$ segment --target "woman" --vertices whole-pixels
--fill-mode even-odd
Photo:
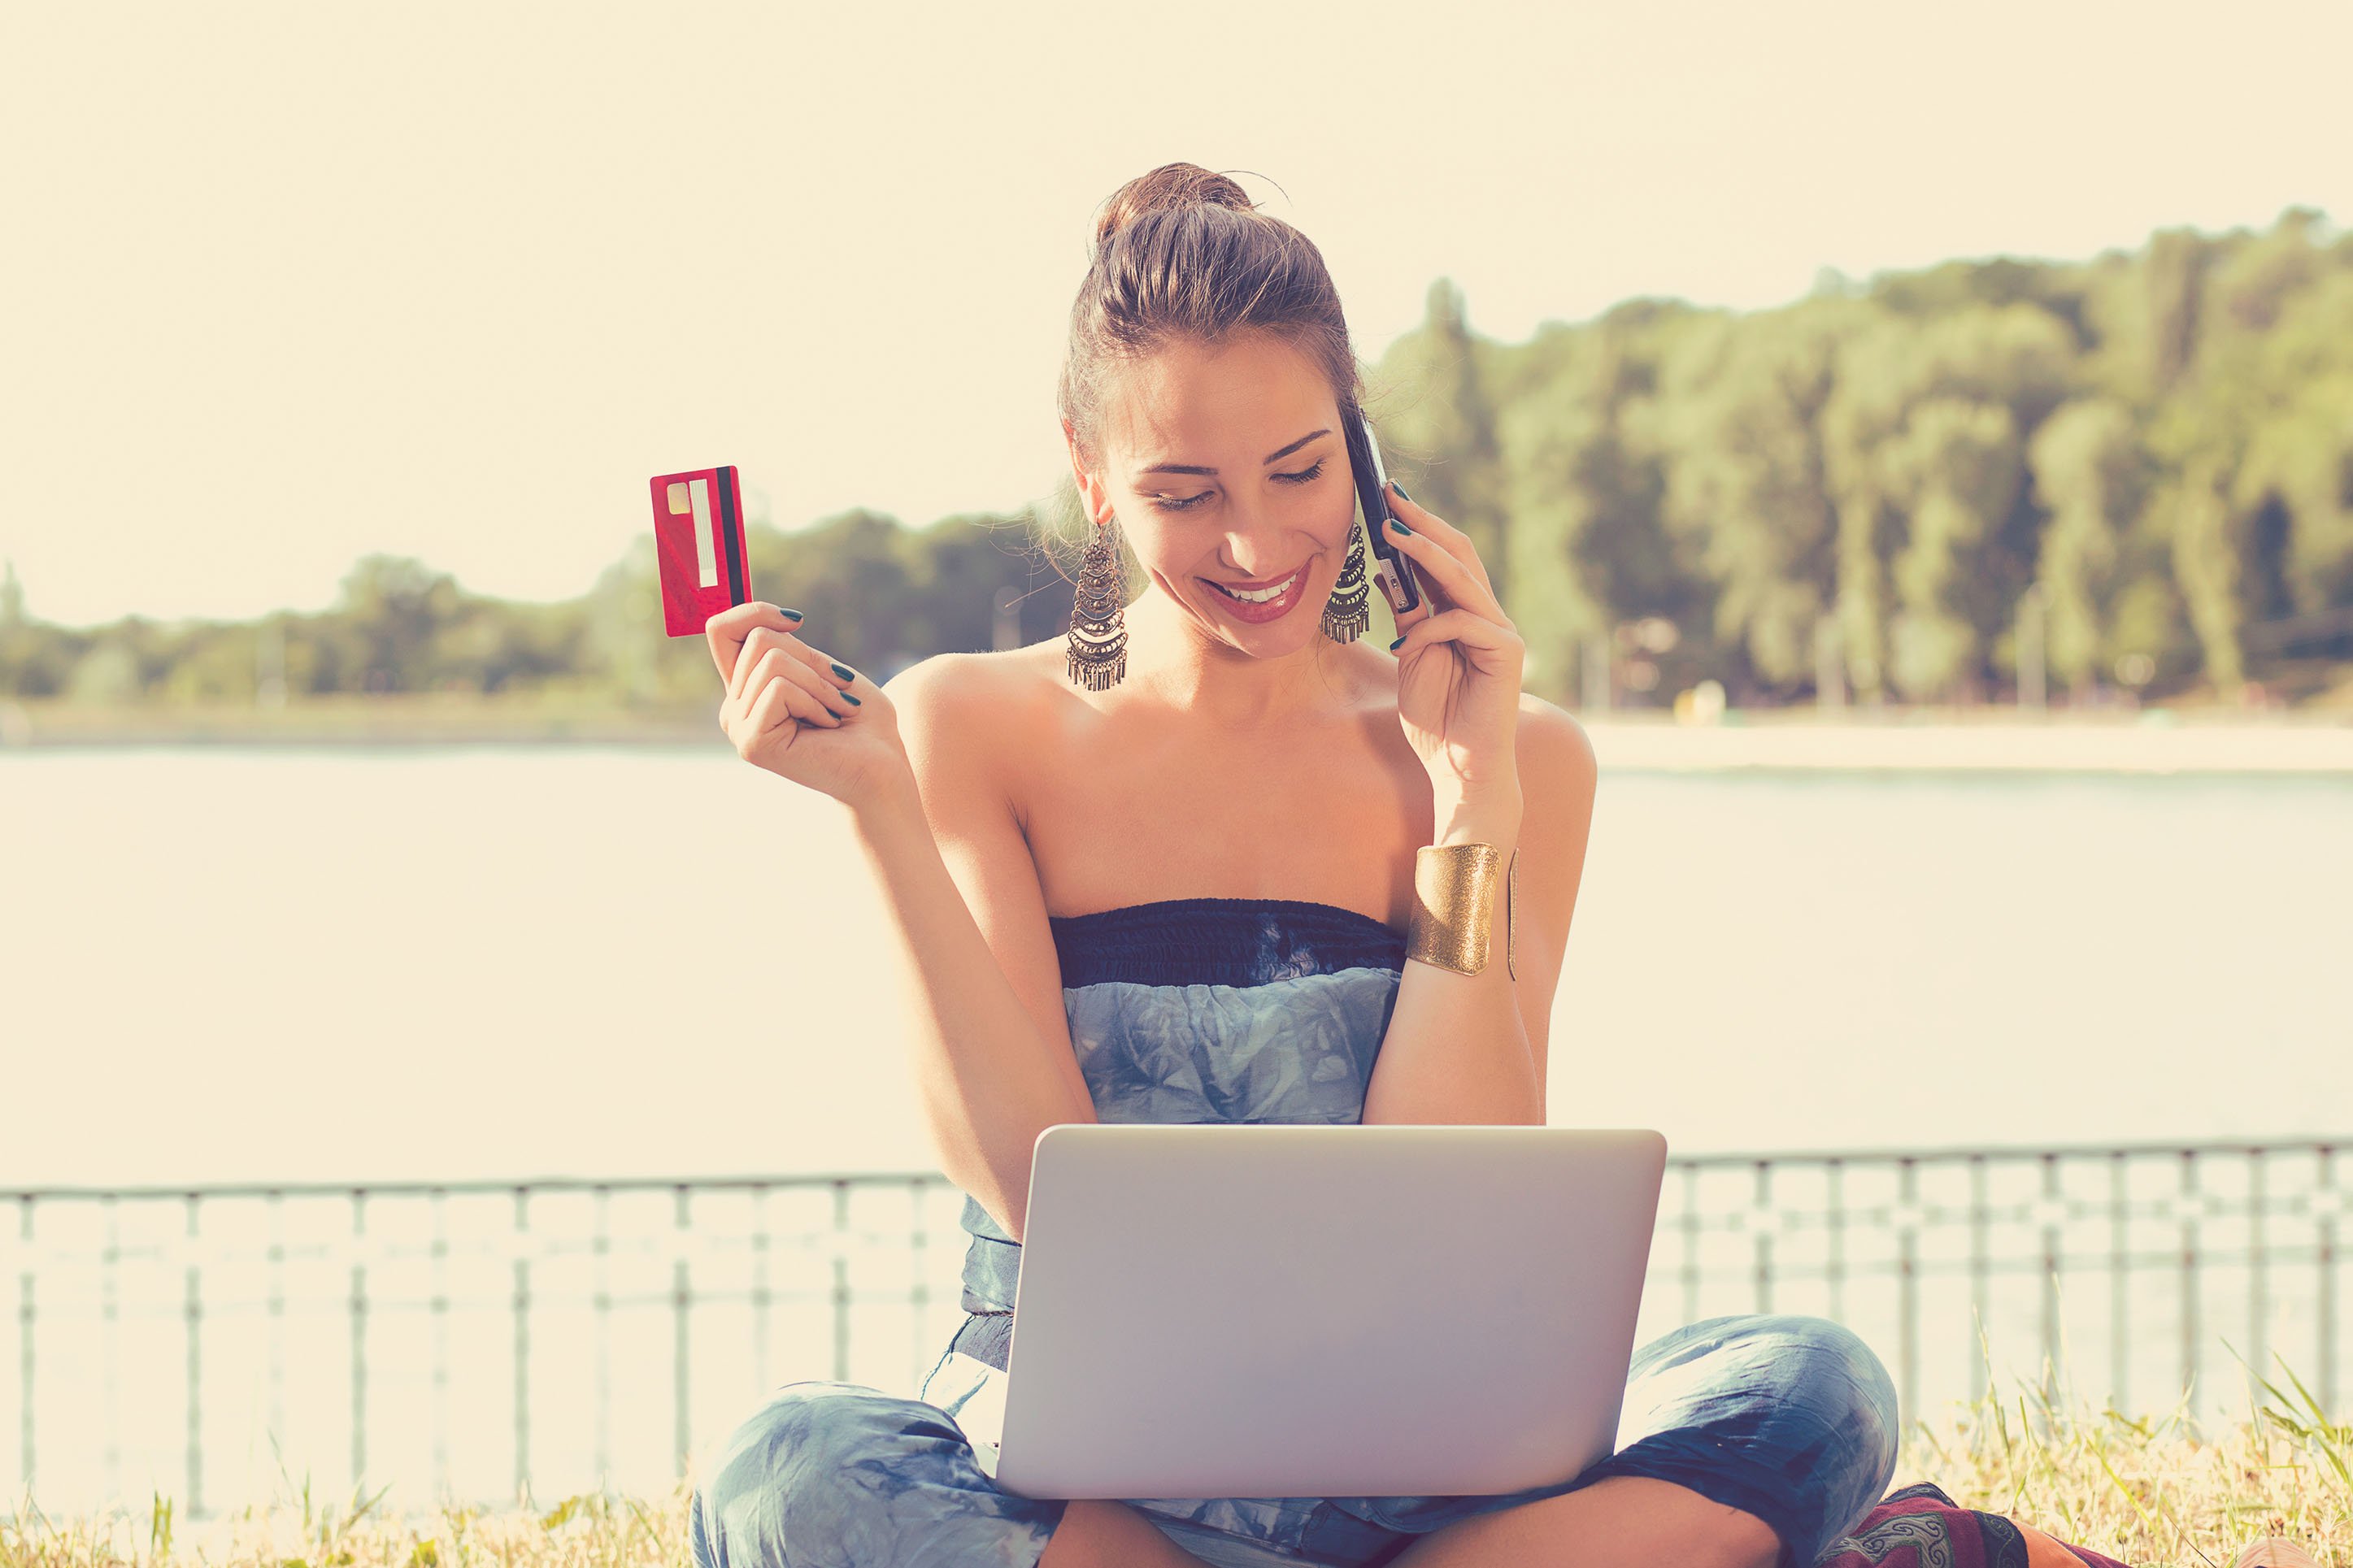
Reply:
[[[1851,1332],[1820,1319],[1758,1316],[1692,1324],[1636,1352],[1617,1455],[1568,1482],[1500,1497],[1041,1500],[997,1489],[973,1447],[995,1438],[1031,1147],[1044,1126],[1069,1121],[1542,1123],[1548,1025],[1588,834],[1595,765],[1574,720],[1520,689],[1524,648],[1469,539],[1396,489],[1397,541],[1427,592],[1392,650],[1363,647],[1366,552],[1343,433],[1360,400],[1356,364],[1338,300],[1316,247],[1221,176],[1177,163],[1130,182],[1110,202],[1076,306],[1060,401],[1068,448],[1092,530],[1070,643],[924,660],[881,690],[798,637],[799,614],[748,604],[712,621],[725,730],[745,759],[843,801],[890,901],[919,1005],[918,1084],[944,1171],[966,1194],[965,1321],[914,1400],[823,1380],[786,1384],[706,1458],[691,1532],[703,1568],[855,1564],[1515,1563],[1811,1564],[1881,1497],[1896,1457],[1895,1395],[1883,1365]],[[1440,952],[1417,903],[1417,865],[1452,876],[1449,924],[1480,932],[1469,952]],[[1124,605],[1108,528],[1118,520],[1150,583]],[[1285,583],[1264,608],[1234,595]]]

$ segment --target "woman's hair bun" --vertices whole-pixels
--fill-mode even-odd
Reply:
[[[1163,165],[1127,182],[1109,198],[1097,223],[1094,237],[1094,253],[1099,257],[1121,227],[1145,213],[1201,205],[1219,205],[1244,211],[1255,211],[1255,205],[1239,184],[1230,177],[1187,162]]]

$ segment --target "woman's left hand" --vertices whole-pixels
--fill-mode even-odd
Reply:
[[[1388,528],[1388,536],[1412,564],[1424,604],[1400,617],[1398,715],[1403,732],[1429,772],[1440,802],[1518,792],[1515,742],[1526,646],[1493,593],[1486,570],[1469,537],[1405,496],[1391,481],[1389,506],[1412,531],[1406,535]]]

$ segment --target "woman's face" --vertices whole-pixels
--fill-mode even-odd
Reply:
[[[1092,520],[1115,513],[1155,590],[1186,619],[1217,639],[1260,656],[1291,652],[1320,634],[1321,615],[1344,564],[1357,503],[1337,403],[1324,376],[1280,338],[1248,332],[1216,349],[1184,342],[1124,367],[1106,414],[1103,474],[1090,475],[1072,458]],[[1294,575],[1297,579],[1271,607],[1240,604],[1212,584],[1262,585]]]

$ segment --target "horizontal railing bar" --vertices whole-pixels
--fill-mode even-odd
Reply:
[[[1775,1258],[1776,1280],[1830,1280],[1921,1275],[2038,1277],[2046,1271],[2042,1254],[2031,1256],[1915,1257],[1908,1265],[1900,1258],[1826,1260]],[[326,1291],[266,1297],[207,1292],[206,1317],[251,1313],[346,1315],[349,1298]],[[451,1293],[437,1298],[371,1290],[368,1312],[433,1310],[501,1311],[512,1308],[512,1294],[497,1292]],[[2314,1244],[2248,1249],[2200,1249],[2201,1270],[2221,1271],[2254,1266],[2323,1263],[2337,1255]],[[801,1289],[773,1283],[765,1287],[697,1289],[696,1305],[780,1303],[832,1299],[830,1283]],[[1747,1287],[1755,1281],[1754,1261],[1733,1258],[1694,1269],[1688,1263],[1659,1257],[1648,1265],[1649,1274],[1701,1281],[1724,1280]],[[2123,1273],[2140,1275],[2152,1292],[2171,1288],[2163,1271],[2179,1265],[2179,1247],[2124,1254]],[[2112,1251],[2089,1249],[2056,1255],[2063,1269],[2080,1278],[2104,1279],[2116,1272]],[[185,1307],[162,1295],[117,1302],[112,1310],[118,1319],[179,1319]],[[606,1292],[603,1305],[613,1310],[673,1307],[674,1296],[667,1287],[640,1292]],[[568,1293],[554,1300],[533,1301],[533,1310],[544,1315],[598,1311],[594,1293]],[[46,1316],[103,1304],[99,1294],[51,1292],[44,1298]],[[913,1287],[876,1287],[860,1289],[859,1301],[905,1303],[919,1298]]]
[[[761,1175],[594,1178],[565,1175],[455,1182],[409,1181],[191,1184],[110,1187],[55,1186],[0,1188],[0,1201],[220,1199],[227,1198],[504,1195],[567,1192],[750,1191],[836,1186],[948,1185],[941,1172],[897,1170]],[[2353,1145],[2353,1132],[2344,1136],[2282,1141],[2169,1141],[2046,1146],[1875,1148],[1669,1154],[1669,1166],[1677,1169],[1875,1164],[1899,1165],[2171,1157],[2183,1158],[2335,1152]]]
[[[79,1186],[0,1187],[0,1202],[65,1199],[103,1200],[336,1197],[502,1195],[559,1192],[670,1192],[678,1189],[747,1191],[831,1186],[945,1185],[947,1178],[940,1172],[885,1171],[757,1175],[590,1178],[556,1176],[433,1182],[410,1180],[322,1182],[194,1184],[102,1187]]]
[[[2069,1161],[2168,1156],[2194,1158],[2333,1152],[2353,1144],[2353,1135],[2283,1141],[2184,1141],[2039,1146],[1947,1146],[1914,1150],[1883,1148],[1757,1152],[1714,1152],[1669,1155],[1670,1166],[1692,1168],[1844,1164],[1917,1164],[2013,1162],[2033,1163],[2053,1159]]]

